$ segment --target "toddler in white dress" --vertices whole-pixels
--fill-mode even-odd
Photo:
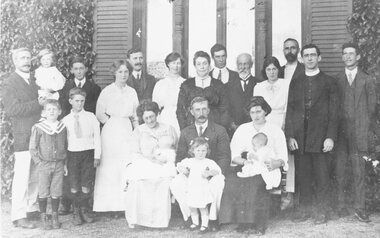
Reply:
[[[38,56],[41,66],[35,70],[36,84],[41,88],[38,91],[39,97],[44,97],[48,99],[52,99],[59,100],[59,95],[58,91],[63,88],[66,81],[66,79],[58,69],[53,65],[54,61],[54,55],[49,49],[41,50]]]
[[[276,170],[269,171],[265,163],[275,159],[274,151],[267,146],[268,138],[264,133],[257,133],[252,139],[252,150],[248,151],[247,158],[247,163],[243,166],[242,171],[237,173],[237,176],[242,178],[255,176],[256,175],[261,175],[263,179],[266,184],[266,189],[269,190],[275,187],[278,183],[281,178],[281,172],[279,168],[275,169]]]
[[[189,154],[195,156],[192,158],[186,158],[176,165],[178,172],[186,176],[187,176],[186,200],[189,207],[192,220],[191,230],[196,230],[199,226],[199,218],[198,209],[201,215],[201,219],[202,223],[200,229],[200,233],[208,232],[209,212],[207,205],[211,203],[215,200],[212,194],[209,181],[211,177],[218,176],[222,176],[220,167],[212,160],[205,158],[209,152],[209,146],[205,138],[199,137],[193,140],[190,146]]]

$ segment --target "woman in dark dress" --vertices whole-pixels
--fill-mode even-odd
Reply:
[[[237,176],[236,172],[234,172],[226,175],[225,186],[221,202],[221,209],[219,215],[219,220],[220,224],[232,223],[239,224],[237,230],[241,232],[254,228],[253,232],[257,234],[264,234],[267,224],[270,197],[263,179],[261,175],[245,178],[241,178]],[[266,122],[265,118],[272,110],[262,96],[252,97],[247,108],[252,121],[239,126],[234,134],[231,143],[231,150],[232,166],[239,166],[244,165],[248,160],[242,156],[245,152],[251,151],[252,146],[251,141],[253,136],[260,132],[265,134],[268,138],[267,146],[272,149],[275,155],[274,159],[265,163],[269,171],[279,168],[287,165],[287,151],[285,135],[279,126]]]
[[[189,125],[193,124],[194,119],[189,110],[190,103],[194,97],[204,97],[208,100],[210,109],[209,119],[214,122],[227,128],[229,127],[228,100],[224,87],[222,82],[209,76],[211,58],[205,51],[197,51],[194,56],[193,61],[196,71],[196,77],[187,79],[181,86],[178,98],[177,109],[176,113],[179,125],[181,130]]]

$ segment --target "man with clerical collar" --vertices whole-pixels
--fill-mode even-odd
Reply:
[[[285,65],[280,68],[278,77],[287,79],[291,80],[296,77],[303,73],[305,69],[303,64],[300,63],[297,58],[298,58],[298,54],[300,50],[299,46],[298,41],[292,38],[287,38],[284,42],[283,48],[283,52],[287,62]]]
[[[181,131],[177,149],[176,162],[179,162],[188,157],[188,152],[193,140],[198,137],[203,137],[208,141],[210,152],[208,156],[208,159],[214,160],[220,167],[224,175],[227,173],[230,166],[231,155],[228,135],[224,127],[215,123],[208,118],[210,111],[209,104],[206,98],[202,97],[195,97],[190,104],[190,112],[194,118],[194,122],[190,125],[186,127]],[[220,177],[212,177],[210,180],[210,188],[212,188],[215,200],[210,204],[210,222],[209,226],[212,231],[215,231],[219,229],[217,221],[217,217],[220,206],[221,198],[224,186],[224,179],[220,179]],[[190,216],[190,212],[184,194],[186,194],[184,183],[187,182],[180,179],[176,179],[172,182],[171,191],[179,204],[185,221],[186,222]]]
[[[316,211],[314,218],[314,224],[327,223],[326,204],[328,200],[329,172],[328,154],[334,147],[334,143],[337,139],[338,113],[339,100],[337,88],[335,80],[321,71],[318,66],[321,57],[319,48],[313,44],[308,44],[302,48],[301,53],[305,66],[305,73],[292,80],[290,84],[285,127],[285,133],[288,140],[289,149],[296,155],[296,180],[299,190],[300,198],[298,210],[294,215],[293,219],[295,222],[305,220],[309,218],[311,214],[311,207]]]
[[[237,77],[237,73],[236,72],[231,70],[226,67],[227,52],[226,47],[220,44],[216,44],[211,48],[210,52],[214,62],[215,67],[212,71],[211,69],[210,75],[211,77],[219,80],[224,84],[228,83],[231,78]]]
[[[228,96],[229,102],[229,113],[231,117],[231,126],[229,132],[230,137],[232,137],[233,133],[239,125],[250,121],[250,118],[248,114],[244,112],[244,108],[246,104],[253,95],[253,90],[258,81],[256,78],[251,75],[251,71],[253,64],[252,58],[250,54],[246,53],[241,53],[243,54],[238,55],[236,63],[238,72],[237,77],[230,78],[230,81],[225,85]]]
[[[38,211],[38,205],[37,201],[38,191],[38,179],[37,166],[31,160],[31,156],[29,150],[29,142],[31,134],[31,128],[40,118],[42,106],[46,102],[46,98],[38,97],[38,87],[30,74],[31,64],[31,54],[28,48],[19,48],[12,51],[12,59],[15,66],[15,72],[10,74],[4,81],[2,87],[2,102],[6,115],[9,116],[12,124],[12,132],[14,139],[13,143],[15,159],[13,180],[12,187],[12,196],[11,219],[16,226],[24,228],[35,228],[35,225],[31,223],[27,220],[27,212],[33,212]]]
[[[375,120],[376,100],[376,95],[375,80],[357,67],[361,56],[360,57],[359,47],[353,43],[345,43],[342,47],[342,57],[345,67],[337,76],[338,86],[340,98],[340,115],[341,115],[338,132],[338,139],[336,167],[336,171],[338,186],[338,216],[343,217],[349,215],[345,200],[346,196],[345,192],[347,177],[353,178],[352,190],[354,194],[349,193],[354,199],[355,216],[359,221],[366,222],[370,221],[365,208],[365,160],[362,158],[368,154],[370,144],[369,139],[370,124]],[[351,160],[350,172],[347,174],[346,164]]]
[[[130,76],[127,81],[127,85],[135,89],[139,100],[140,101],[144,99],[152,99],[152,95],[156,80],[153,76],[146,73],[143,69],[144,58],[142,50],[135,48],[131,48],[127,53],[127,60],[132,68]]]

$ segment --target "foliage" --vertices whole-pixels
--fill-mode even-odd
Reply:
[[[361,57],[362,55],[361,64],[362,68],[380,80],[380,11],[380,0],[353,0],[353,14],[349,17],[347,26],[352,35],[354,42],[358,43],[361,51]]]
[[[1,7],[1,16],[0,69],[1,74],[8,73],[14,70],[11,58],[11,51],[16,48],[23,47],[27,47],[32,51],[32,55],[36,56],[40,50],[46,48],[51,49],[55,54],[56,62],[56,66],[67,78],[70,76],[69,67],[70,58],[76,55],[81,55],[85,57],[86,63],[89,68],[88,77],[94,72],[90,69],[95,59],[95,54],[93,51],[92,39],[94,31],[94,27],[93,16],[95,4],[95,0],[45,0],[41,1],[35,0],[2,0]],[[6,197],[10,195],[11,181],[13,174],[13,163],[11,126],[9,120],[2,111],[0,124],[1,134],[0,140],[1,144],[1,195]],[[33,69],[38,66],[37,60],[33,60]]]

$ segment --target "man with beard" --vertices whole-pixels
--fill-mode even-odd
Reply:
[[[14,139],[15,162],[14,167],[14,173],[12,187],[12,196],[11,219],[16,226],[29,229],[35,228],[35,225],[31,223],[27,220],[27,212],[33,212],[38,211],[37,197],[38,195],[38,180],[37,165],[31,161],[31,156],[29,152],[29,141],[31,134],[31,127],[39,120],[41,113],[41,107],[47,99],[38,97],[38,87],[30,74],[31,62],[31,52],[26,48],[20,48],[12,51],[12,59],[15,66],[15,71],[3,82],[2,93],[2,102],[4,106],[5,113],[10,117],[12,124],[12,132]]]
[[[299,46],[298,41],[292,38],[289,38],[284,41],[283,52],[287,62],[285,65],[280,68],[278,77],[292,80],[293,79],[304,73],[305,68],[303,64],[299,63],[297,59],[299,51]]]
[[[335,80],[331,77],[319,70],[318,64],[321,59],[320,50],[315,44],[308,44],[302,48],[301,53],[305,66],[305,72],[292,80],[290,84],[285,126],[285,133],[288,140],[288,146],[290,150],[294,152],[297,161],[296,168],[296,182],[298,186],[300,195],[299,210],[292,219],[296,222],[303,221],[309,218],[311,214],[310,208],[312,204],[314,211],[314,219],[315,224],[327,223],[326,208],[327,210],[327,195],[329,183],[329,165],[328,154],[334,147],[337,136],[339,101],[337,87]]]
[[[144,57],[142,51],[139,49],[131,48],[127,53],[127,60],[132,67],[131,74],[127,81],[127,85],[135,89],[140,102],[144,99],[152,99],[152,95],[156,80],[152,75],[150,75],[143,71],[143,67]]]
[[[229,82],[225,85],[226,87],[228,97],[230,106],[229,107],[229,112],[231,116],[231,125],[229,133],[230,137],[232,137],[233,133],[237,128],[240,125],[251,120],[248,114],[244,112],[244,108],[246,104],[253,95],[253,90],[258,81],[256,78],[251,75],[251,70],[253,63],[251,55],[247,53],[242,53],[237,57],[237,61],[238,77],[230,78]]]
[[[226,67],[227,52],[226,47],[220,44],[215,44],[210,51],[212,59],[213,57],[215,67],[214,69],[210,71],[210,76],[213,78],[220,80],[223,84],[227,84],[231,79],[235,78],[239,77],[238,76],[237,72],[231,70]]]
[[[188,157],[188,152],[191,145],[196,137],[204,137],[208,142],[210,151],[208,158],[215,161],[221,169],[224,175],[229,171],[227,171],[230,166],[231,155],[228,135],[224,127],[208,120],[210,110],[207,99],[203,97],[195,97],[190,104],[190,111],[194,118],[194,124],[191,125],[184,128],[181,132],[178,144],[176,160],[177,163]],[[210,229],[214,231],[218,230],[217,215],[220,205],[221,198],[224,186],[224,180],[216,180],[211,179],[210,181],[214,196],[215,196],[215,200],[210,207]],[[180,206],[185,221],[189,218],[190,214],[189,208],[186,205],[184,186],[182,186],[182,181],[177,181],[177,180],[172,183],[171,188],[173,194]]]

